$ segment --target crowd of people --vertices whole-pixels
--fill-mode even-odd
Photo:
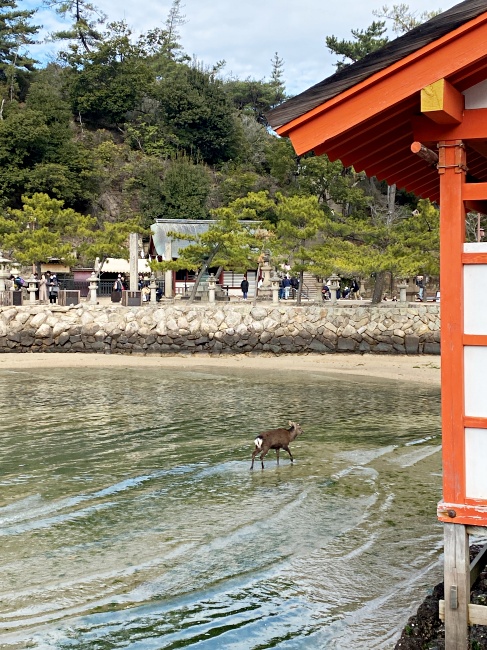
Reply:
[[[33,273],[36,285],[36,291],[35,298],[41,303],[50,303],[52,304],[57,302],[59,290],[59,282],[56,274],[49,271],[41,274],[40,278],[37,272]],[[28,285],[28,282],[19,274],[10,276],[11,287],[13,290],[20,291],[24,287]]]
[[[342,299],[362,300],[363,298],[360,292],[360,284],[358,280],[354,278],[350,283],[350,286],[347,284],[338,287],[336,295],[337,299]],[[323,301],[331,300],[331,291],[326,281],[324,282],[322,289],[322,297]]]

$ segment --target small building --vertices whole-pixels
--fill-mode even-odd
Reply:
[[[152,234],[150,239],[148,255],[150,259],[161,261],[177,260],[180,255],[180,251],[193,243],[190,239],[174,239],[169,233],[176,232],[182,235],[195,236],[200,235],[208,230],[211,225],[217,223],[215,220],[167,219],[157,219],[155,223],[151,225]],[[199,269],[183,269],[176,271],[167,271],[165,275],[165,297],[171,297],[177,295],[184,295],[188,293],[194,284]],[[223,269],[217,281],[229,296],[235,295],[241,295],[240,284],[245,276],[249,283],[249,295],[255,295],[256,280],[256,269],[249,269],[244,273],[235,271],[231,269]],[[260,222],[246,222],[258,227]],[[210,272],[216,273],[217,268],[209,268]]]

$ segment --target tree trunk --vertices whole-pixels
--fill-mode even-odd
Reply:
[[[376,275],[375,283],[371,302],[376,305],[382,301],[386,271],[379,271]]]
[[[193,303],[195,299],[198,287],[200,283],[202,277],[209,267],[212,261],[216,255],[220,245],[216,245],[214,249],[206,261],[204,261],[201,269],[196,279],[189,298],[189,304]]]
[[[296,300],[296,305],[301,305],[301,301],[302,289],[304,278],[304,272],[302,269],[299,274],[299,282]],[[309,301],[309,297],[308,295],[308,299]]]
[[[253,306],[256,306],[258,294],[258,283],[261,271],[261,264],[259,261],[256,275],[256,279],[255,292],[253,302]]]

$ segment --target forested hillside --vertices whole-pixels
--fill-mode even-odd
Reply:
[[[296,267],[324,275],[333,271],[353,277],[382,273],[436,273],[438,256],[437,212],[433,206],[379,183],[322,156],[297,158],[288,140],[277,138],[267,127],[265,112],[285,100],[284,63],[276,52],[266,79],[238,79],[226,74],[224,62],[205,62],[188,58],[177,32],[184,19],[179,0],[174,0],[165,24],[142,34],[133,34],[125,22],[112,22],[84,0],[47,0],[47,5],[65,19],[66,29],[52,36],[62,42],[58,60],[47,63],[33,61],[27,54],[39,31],[35,11],[24,11],[16,0],[0,0],[0,249],[25,264],[53,255],[92,263],[95,255],[114,255],[123,251],[127,231],[147,228],[157,218],[217,218],[226,211],[245,218],[265,220],[279,234],[265,243]],[[351,49],[329,36],[327,47],[342,58],[341,66],[385,43],[385,22],[377,21],[366,31],[352,31]]]

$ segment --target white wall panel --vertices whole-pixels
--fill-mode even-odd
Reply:
[[[466,494],[467,498],[472,498],[487,499],[487,473],[485,461],[487,457],[487,429],[467,428],[465,432],[466,475]]]
[[[465,403],[465,415],[472,417],[487,417],[487,348],[476,346],[464,346],[464,381]]]
[[[464,265],[464,334],[480,334],[487,335],[487,264],[471,264],[469,265]]]

